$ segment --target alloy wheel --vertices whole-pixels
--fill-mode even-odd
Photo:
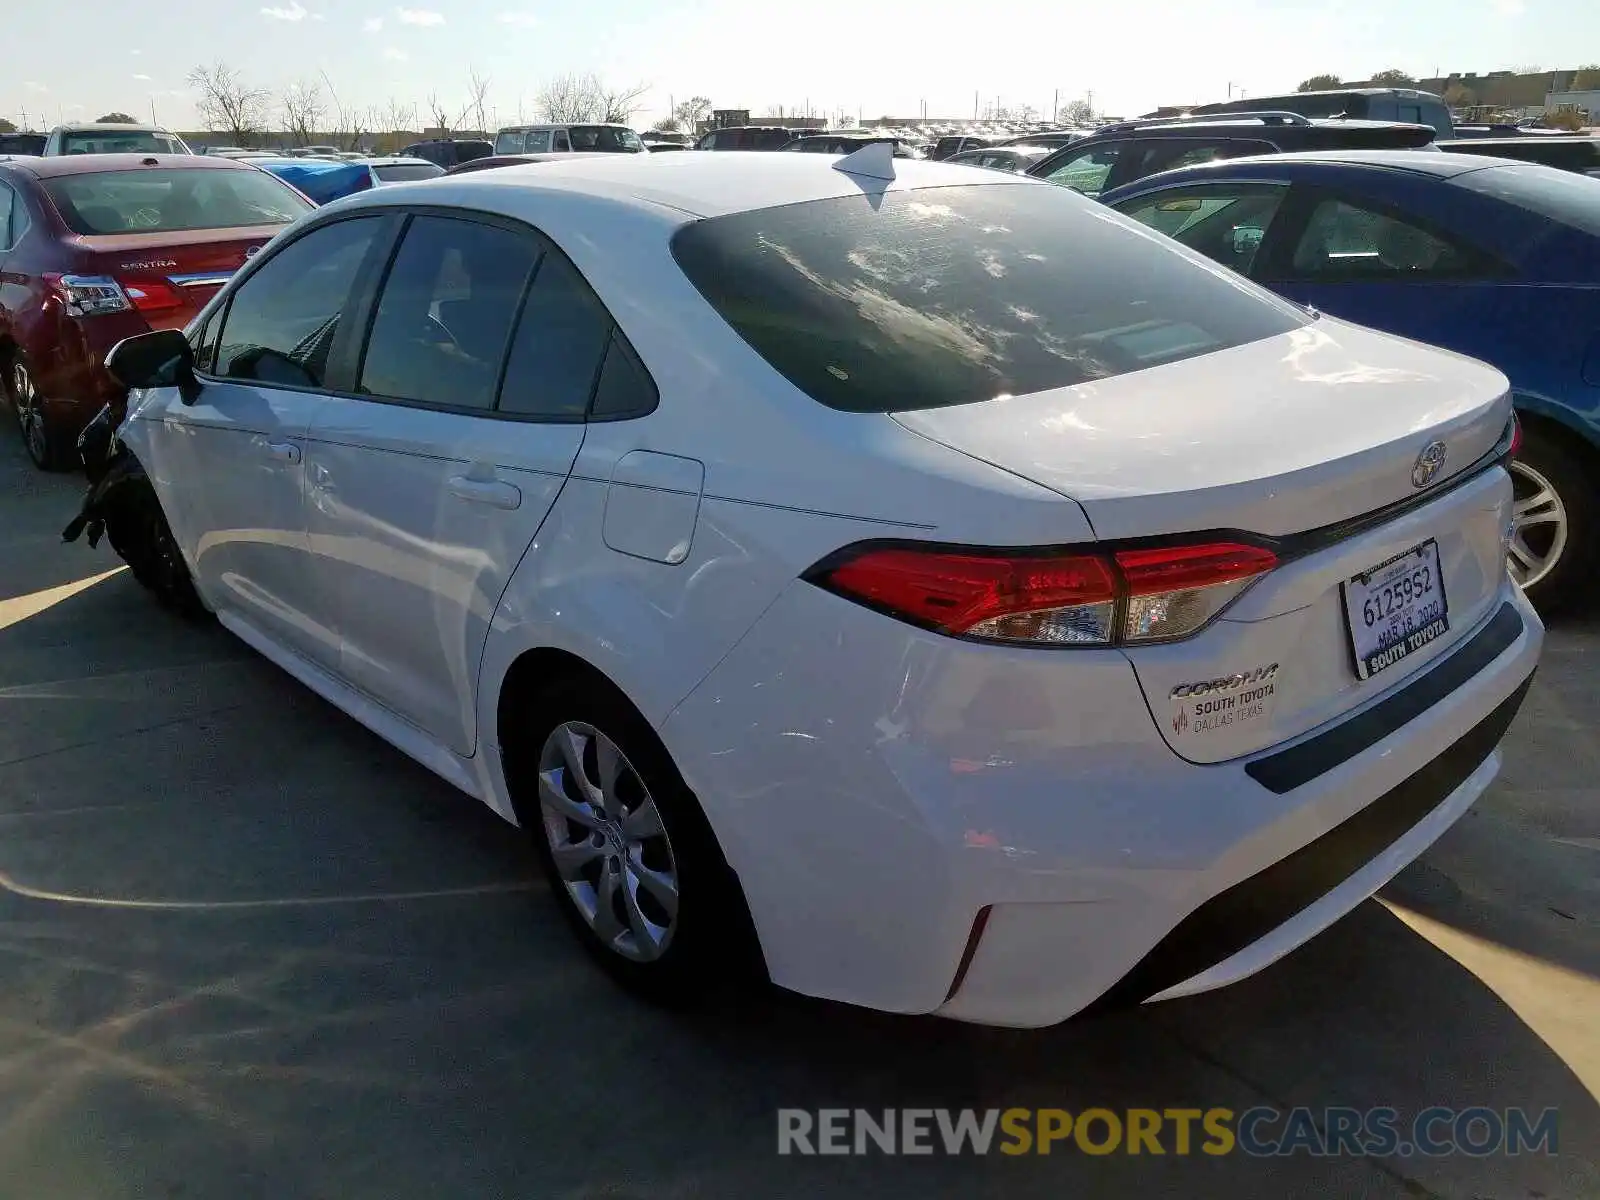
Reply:
[[[1569,531],[1568,513],[1560,495],[1548,478],[1524,461],[1512,460],[1510,467],[1514,491],[1512,529],[1508,550],[1508,567],[1513,580],[1524,589],[1533,588],[1554,570],[1567,546]]]
[[[676,928],[679,894],[678,864],[659,811],[646,784],[615,742],[591,725],[577,721],[560,724],[546,739],[539,758],[538,789],[543,830],[559,880],[581,917],[604,946],[633,962],[653,962],[666,952]]]
[[[10,385],[11,396],[22,436],[30,457],[38,465],[43,466],[49,458],[49,448],[43,413],[37,391],[25,364],[16,361],[12,366]]]

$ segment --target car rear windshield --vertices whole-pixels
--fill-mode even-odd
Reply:
[[[1537,214],[1600,237],[1600,179],[1534,163],[1508,164],[1458,174],[1454,181],[1459,185],[1503,200]]]
[[[637,152],[643,149],[643,143],[632,129],[602,125],[594,126],[576,125],[570,127],[569,132],[572,149],[578,152]]]
[[[184,146],[172,136],[146,131],[88,131],[79,133],[64,133],[60,139],[61,153],[67,155],[91,153],[152,153],[183,154],[187,152]]]
[[[1203,265],[1157,235],[1059,187],[1024,184],[954,186],[839,197],[712,218],[687,226],[674,236],[673,252],[681,269],[730,326],[789,381],[827,407],[854,412],[893,412],[961,404],[1079,384],[1256,341],[1299,328],[1309,317],[1223,268]]]
[[[372,169],[380,180],[387,183],[411,181],[433,178],[444,174],[444,169],[432,163],[418,162],[416,163],[388,164],[375,165]]]
[[[86,235],[183,231],[201,229],[288,224],[313,206],[270,173],[253,169],[189,169],[175,168],[59,175],[42,180],[43,186],[68,227],[75,233]]]

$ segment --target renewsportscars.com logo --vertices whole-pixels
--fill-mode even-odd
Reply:
[[[1458,1109],[1439,1107],[1426,1108],[1405,1122],[1394,1108],[1253,1108],[1239,1112],[1225,1108],[1110,1109],[1094,1107],[1075,1112],[1060,1108],[959,1109],[778,1109],[778,1154],[783,1155],[1028,1155],[1061,1152],[1089,1154],[1249,1156],[1408,1156],[1556,1154],[1558,1143],[1558,1110],[1495,1109],[1481,1106]]]

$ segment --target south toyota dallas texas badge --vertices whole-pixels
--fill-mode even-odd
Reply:
[[[1176,738],[1189,738],[1230,730],[1268,720],[1275,704],[1276,686],[1274,679],[1280,668],[1277,662],[1248,671],[1216,678],[1177,684],[1169,693],[1172,706],[1171,729]]]

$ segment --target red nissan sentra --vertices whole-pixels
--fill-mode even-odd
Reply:
[[[75,439],[85,424],[122,390],[103,369],[105,354],[122,338],[156,329],[183,328],[247,258],[284,226],[315,206],[291,186],[245,162],[188,155],[87,154],[0,160],[0,388],[15,413],[30,457],[43,470],[76,466]]]

